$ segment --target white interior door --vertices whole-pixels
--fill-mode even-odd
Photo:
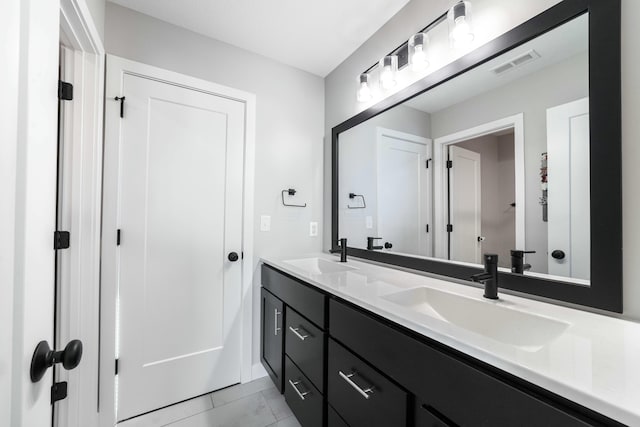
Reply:
[[[585,98],[580,100],[548,109],[547,114],[548,190],[548,263],[549,274],[589,280],[590,276],[590,173],[589,145],[590,141],[589,116],[589,99]],[[562,251],[564,258],[551,256],[555,251]]]
[[[479,238],[481,234],[481,154],[452,145],[449,149],[449,158],[452,162],[452,166],[449,171],[449,205],[450,223],[454,227],[449,234],[450,260],[474,263],[481,263],[481,243]]]
[[[431,225],[431,169],[427,169],[427,161],[431,156],[431,140],[417,136],[380,128],[378,138],[378,234],[383,240],[392,244],[392,251],[403,253],[432,256]]]
[[[241,373],[241,334],[240,313],[241,287],[241,262],[228,261],[229,252],[241,254],[244,127],[244,103],[171,84],[126,74],[122,85],[126,99],[121,127],[118,216],[121,232],[119,251],[119,334],[118,419],[122,420],[239,382]]]

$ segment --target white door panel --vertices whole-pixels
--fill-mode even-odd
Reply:
[[[241,252],[244,105],[238,102],[148,79],[127,75],[124,79],[125,117],[122,121],[119,220],[122,236],[120,249],[119,296],[120,325],[118,419],[123,419],[236,383],[240,381],[240,334],[241,262],[233,263],[226,260],[229,252]]]
[[[427,232],[427,224],[431,232],[431,169],[427,169],[426,162],[431,156],[431,140],[390,130],[380,129],[378,139],[378,235],[383,238],[382,242],[390,242],[393,246],[391,250],[395,252],[427,256],[432,256],[431,234]]]
[[[449,157],[453,165],[449,173],[450,208],[450,222],[453,226],[453,230],[450,234],[450,259],[463,262],[476,263],[481,263],[481,243],[478,239],[481,235],[481,157],[478,153],[455,146],[449,146]]]
[[[549,274],[589,280],[590,276],[590,171],[589,146],[590,138],[588,97],[580,100],[552,108],[547,110],[548,192],[548,248]],[[550,255],[556,250],[564,251],[565,259],[555,259]]]

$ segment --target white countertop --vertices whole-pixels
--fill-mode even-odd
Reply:
[[[289,264],[285,260],[315,257],[333,261],[337,258],[327,254],[317,253],[302,256],[262,258],[263,262],[389,320],[449,346],[611,418],[631,426],[640,426],[640,323],[633,322],[501,293],[499,302],[483,299],[481,289],[369,263],[349,257],[347,265],[355,267],[353,271],[313,274]],[[417,287],[426,287],[466,296],[490,304],[502,304],[509,308],[566,322],[570,325],[561,335],[539,348],[525,350],[469,331],[434,316],[429,316],[386,300],[382,296]]]

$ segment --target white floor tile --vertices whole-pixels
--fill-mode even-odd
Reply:
[[[202,412],[212,409],[213,407],[209,394],[180,403],[128,420],[117,425],[119,427],[156,427],[168,424],[182,419],[187,418]]]
[[[214,408],[227,404],[236,400],[274,387],[274,385],[269,376],[267,376],[247,383],[236,385],[213,393],[211,394]]]
[[[267,427],[301,427],[300,423],[297,420],[295,416],[291,416],[289,417],[281,420]]]
[[[291,417],[293,414],[286,402],[283,395],[275,388],[272,388],[267,390],[261,391],[268,405],[272,411],[274,415],[277,420],[282,420],[286,418]]]
[[[177,422],[170,425],[170,427],[265,427],[277,422],[269,407],[263,395],[259,392],[249,396],[235,400],[226,404]]]

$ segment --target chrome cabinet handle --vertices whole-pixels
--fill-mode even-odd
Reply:
[[[278,308],[274,309],[274,335],[277,336],[279,331],[282,329],[278,327],[278,316],[282,314],[280,311],[279,313],[277,309]]]
[[[369,399],[371,393],[372,395],[373,393],[373,387],[369,387],[365,389],[363,389],[359,386],[351,379],[355,374],[356,373],[345,374],[341,371],[339,371],[339,375],[351,386],[366,399]]]
[[[300,391],[297,387],[297,385],[301,383],[299,380],[294,382],[292,380],[288,380],[288,381],[296,393],[297,393],[301,400],[305,401],[305,396],[309,394],[309,392],[308,391],[304,392],[300,392]]]
[[[302,334],[298,331],[304,331],[304,329],[300,328],[293,328],[291,325],[289,328],[300,340],[304,341],[307,337],[308,339],[309,335],[305,333]]]

